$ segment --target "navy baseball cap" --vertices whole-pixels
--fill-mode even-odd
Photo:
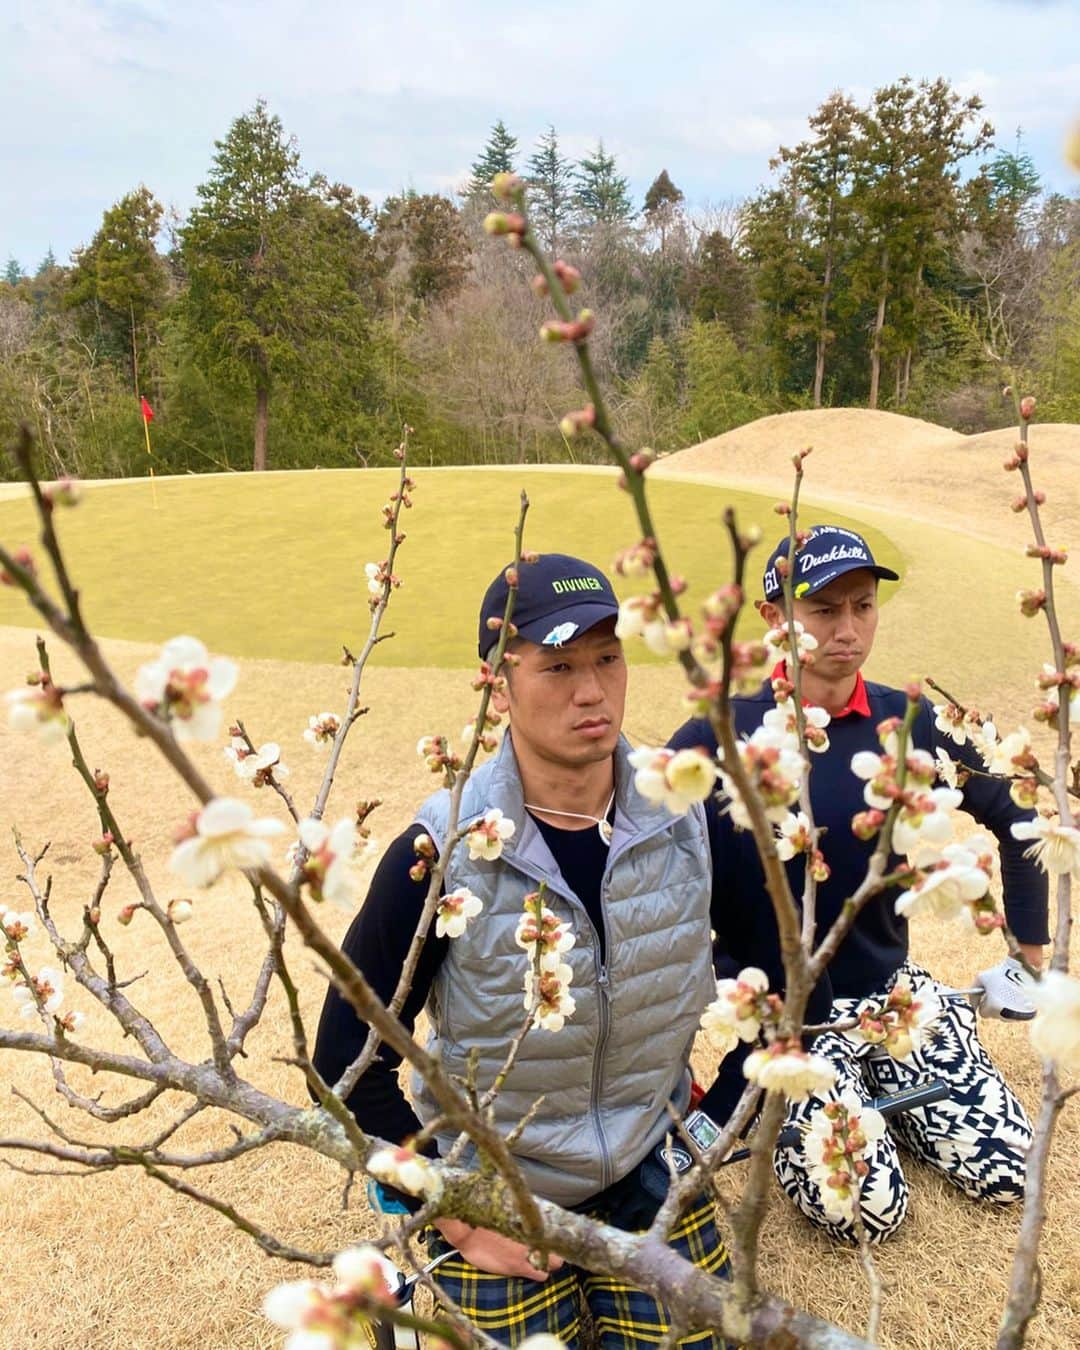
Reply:
[[[538,645],[563,646],[602,621],[618,617],[619,605],[609,580],[594,566],[578,558],[562,554],[541,554],[536,562],[520,564],[519,583],[511,621],[521,637]],[[488,619],[503,617],[509,589],[503,568],[487,590],[480,609],[478,647],[481,658],[485,658],[498,641],[499,631],[488,627]]]
[[[793,596],[797,599],[813,594],[843,574],[860,568],[868,570],[880,579],[899,580],[899,576],[895,571],[876,564],[867,542],[856,532],[835,525],[817,525],[808,530],[808,538],[794,558]],[[788,555],[789,539],[785,536],[772,551],[763,578],[764,599],[773,602],[779,600],[783,593],[783,580],[777,568],[777,560]]]

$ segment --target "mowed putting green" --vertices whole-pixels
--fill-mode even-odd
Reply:
[[[62,542],[91,629],[105,636],[156,643],[181,632],[198,636],[214,651],[241,657],[321,662],[337,659],[345,642],[355,652],[369,631],[364,563],[386,558],[389,539],[380,511],[398,482],[395,470],[344,470],[189,477],[94,486],[77,510],[57,513]],[[511,470],[459,469],[417,470],[413,506],[401,516],[406,537],[394,569],[403,579],[383,628],[396,634],[379,651],[380,665],[462,667],[474,661],[478,599],[497,569],[511,558],[520,491],[530,496],[526,548],[580,554],[608,570],[615,553],[639,538],[629,497],[616,487],[614,470],[524,468]],[[770,545],[784,532],[772,497],[659,479],[650,492],[656,524],[673,570],[689,580],[691,601],[731,577],[731,554],[722,518],[726,505],[734,506],[742,529],[758,524],[764,538],[752,561],[755,586]],[[0,502],[0,541],[8,549],[30,544],[45,574],[30,503],[23,498]],[[835,522],[864,532],[879,562],[904,573],[905,557],[887,535],[850,517],[834,516]],[[0,624],[36,626],[36,617],[17,590],[0,588]],[[641,582],[617,582],[620,596],[642,590]]]

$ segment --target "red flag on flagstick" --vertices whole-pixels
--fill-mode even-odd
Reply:
[[[144,421],[148,423],[154,419],[154,413],[145,396],[141,396],[141,410]]]

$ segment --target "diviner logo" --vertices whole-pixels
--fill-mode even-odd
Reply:
[[[603,585],[596,577],[572,577],[552,581],[552,589],[557,594],[584,591],[600,591],[604,589]]]

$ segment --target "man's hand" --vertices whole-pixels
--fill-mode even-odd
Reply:
[[[977,1005],[979,1014],[985,1017],[995,1017],[1010,1020],[1029,1020],[1035,1016],[1035,1008],[1026,994],[1033,981],[1020,962],[1011,957],[1006,957],[1001,963],[976,975],[975,984],[984,991]]]
[[[434,1225],[446,1240],[468,1261],[482,1271],[499,1275],[520,1277],[537,1281],[545,1281],[549,1273],[558,1270],[564,1263],[563,1258],[551,1252],[547,1256],[547,1271],[534,1266],[529,1259],[529,1248],[492,1230],[472,1227],[463,1221],[450,1218],[434,1220]]]

